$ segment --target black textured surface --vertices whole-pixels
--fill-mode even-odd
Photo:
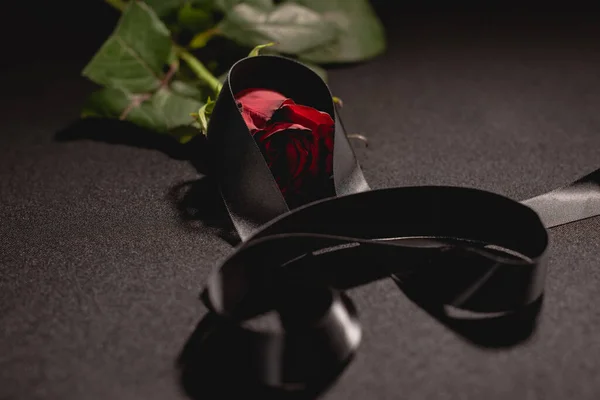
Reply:
[[[13,45],[16,56],[3,74],[0,122],[0,398],[39,399],[185,399],[175,365],[179,353],[206,310],[197,297],[211,268],[232,249],[220,234],[210,185],[194,185],[194,192],[210,221],[183,220],[171,194],[180,182],[201,178],[193,167],[170,148],[163,151],[91,140],[59,141],[54,137],[77,119],[79,106],[93,86],[78,77],[79,70],[111,29],[112,13],[80,6],[81,22],[51,30],[55,21],[37,27],[48,45],[29,52],[26,46]],[[429,184],[464,185],[493,191],[522,200],[566,183],[600,166],[600,42],[596,15],[554,14],[405,14],[381,7],[389,32],[389,53],[367,64],[332,70],[331,90],[344,101],[343,119],[349,131],[368,135],[371,146],[366,150],[357,142],[357,154],[371,187]],[[510,348],[488,349],[467,342],[408,300],[390,279],[350,291],[365,330],[359,354],[323,399],[408,398],[463,399],[467,398],[590,399],[600,398],[599,284],[600,219],[592,219],[552,229],[545,300],[537,332],[527,341]],[[113,141],[132,134],[112,129]]]

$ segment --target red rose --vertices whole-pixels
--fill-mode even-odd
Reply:
[[[332,178],[333,168],[333,145],[334,121],[330,115],[310,107],[298,104],[277,92],[263,89],[247,89],[235,95],[242,115],[249,129],[260,149],[278,185],[288,204],[291,208],[334,194]]]

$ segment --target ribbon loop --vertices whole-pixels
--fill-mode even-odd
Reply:
[[[238,333],[256,356],[253,362],[261,364],[260,371],[268,370],[273,373],[257,377],[262,383],[282,387],[297,385],[321,364],[342,365],[356,351],[361,335],[353,304],[340,290],[393,275],[404,284],[421,283],[441,303],[476,312],[511,312],[532,303],[542,295],[545,268],[543,256],[547,246],[547,232],[534,211],[519,203],[498,195],[473,189],[449,187],[410,187],[369,191],[320,201],[285,214],[273,220],[242,244],[212,275],[207,286],[207,302],[210,309]],[[244,320],[269,311],[278,312],[283,328],[278,332],[258,331],[245,327]],[[485,214],[478,210],[494,210]],[[288,376],[285,371],[296,371]]]
[[[403,287],[416,287],[435,305],[446,305],[476,313],[513,313],[539,303],[543,293],[545,274],[545,253],[549,242],[546,228],[600,214],[599,172],[593,173],[566,187],[520,203],[500,195],[476,189],[442,186],[410,187],[370,190],[350,145],[326,84],[311,70],[299,63],[282,57],[261,56],[241,60],[232,67],[215,106],[208,132],[214,159],[214,173],[229,213],[242,242],[210,277],[205,292],[207,305],[228,330],[235,354],[261,384],[283,388],[300,388],[309,380],[347,362],[357,349],[362,334],[355,308],[343,290],[391,276]],[[299,102],[329,113],[335,120],[333,159],[333,181],[336,196],[290,210],[235,103],[233,94],[250,87],[273,89]],[[275,311],[281,323],[280,329],[275,331],[249,327],[247,322],[257,315]]]

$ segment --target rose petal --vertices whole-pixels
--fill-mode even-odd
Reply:
[[[296,104],[290,100],[286,100],[273,117],[273,120],[281,120],[302,126],[311,130],[312,140],[309,151],[312,157],[308,169],[311,174],[315,176],[320,173],[321,164],[325,169],[324,174],[331,175],[333,168],[332,158],[333,146],[334,121],[329,114],[317,110],[311,107]],[[323,142],[325,153],[321,153],[321,148],[319,141]],[[322,158],[325,159],[323,164]]]
[[[235,99],[241,106],[241,112],[249,128],[252,129],[248,123],[249,119],[252,121],[252,125],[259,129],[263,129],[274,113],[287,98],[280,93],[272,90],[253,88],[248,88],[236,94]]]
[[[256,132],[254,135],[257,141],[264,141],[269,138],[273,135],[282,131],[293,129],[291,130],[301,130],[311,132],[311,130],[301,125],[293,123],[287,122],[280,122],[278,123],[274,123],[269,125],[265,128]]]
[[[243,111],[241,113],[244,120],[249,130],[254,134],[258,129],[259,128],[255,125],[253,120],[251,114]]]
[[[286,149],[286,153],[288,164],[289,171],[292,171],[292,179],[296,179],[302,174],[303,170],[303,166],[305,166],[308,160],[309,154],[308,150],[303,146],[302,140],[297,140],[291,139],[287,144]]]
[[[318,135],[322,139],[326,149],[329,151],[333,152],[334,144],[334,126],[332,125],[322,125],[318,127],[319,132]]]
[[[333,151],[335,122],[330,115],[310,107],[296,104],[292,99],[284,99],[277,110],[273,112],[270,118],[265,120],[265,114],[257,114],[251,108],[243,111],[257,128],[253,134],[276,181],[289,206],[294,207],[319,198],[323,192],[332,193],[332,184],[330,180],[333,168]]]
[[[297,124],[281,122],[270,124],[265,129],[257,131],[254,137],[264,156],[282,193],[288,193],[291,187],[298,191],[307,179],[318,174],[319,161],[318,156],[319,151],[318,140],[309,129]]]
[[[291,122],[302,125],[312,130],[316,130],[319,126],[324,125],[334,127],[334,122],[332,118],[328,113],[322,112],[311,107],[297,104],[285,100],[277,111],[275,116],[273,118],[279,121]]]

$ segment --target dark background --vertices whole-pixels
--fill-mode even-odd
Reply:
[[[161,141],[131,139],[131,132],[114,128],[102,133],[78,130],[68,138],[89,136],[94,139],[64,140],[64,132],[76,122],[81,104],[94,86],[78,76],[80,71],[113,28],[118,14],[100,2],[13,3],[3,14],[0,131],[0,399],[174,399],[185,398],[174,363],[206,309],[197,297],[212,267],[233,249],[221,236],[213,190],[200,184],[194,205],[183,195],[189,187],[182,184],[202,177],[181,154]],[[331,70],[330,89],[345,102],[342,116],[350,131],[367,135],[371,144],[368,150],[356,142],[356,152],[371,187],[436,184],[469,186],[494,191],[519,200],[552,190],[600,166],[600,15],[590,12],[555,12],[541,7],[482,9],[459,12],[377,0],[377,9],[388,30],[389,52],[371,62]],[[408,398],[435,399],[596,399],[600,397],[599,286],[600,218],[551,229],[546,295],[537,330],[527,341],[509,347],[493,348],[474,344],[427,314],[387,280],[350,290],[364,327],[364,338],[357,357],[323,399]],[[193,216],[181,211],[188,205],[200,210]]]

